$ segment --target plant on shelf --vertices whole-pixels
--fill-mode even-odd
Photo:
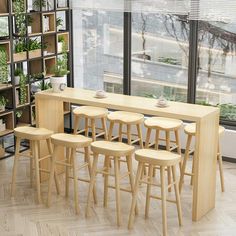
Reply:
[[[43,10],[43,8],[48,11],[52,9],[52,4],[51,6],[50,0],[34,0],[33,4],[33,8],[36,12],[37,11]]]
[[[23,70],[21,68],[17,67],[14,71],[15,85],[16,83],[16,85],[20,83],[20,77],[22,73],[23,75]]]
[[[56,20],[56,26],[58,31],[62,30],[63,26],[63,19],[60,17],[59,16]]]
[[[27,46],[27,50],[30,51],[32,51],[40,49],[41,51],[42,46],[41,42],[40,42],[36,39],[29,39]]]
[[[42,73],[37,73],[30,75],[30,82],[32,82],[43,79],[44,77],[44,73],[40,72]]]
[[[27,15],[27,21],[28,27],[27,28],[28,34],[32,34],[32,29],[33,17],[31,15]]]
[[[1,84],[5,84],[8,83],[8,79],[9,71],[7,63],[7,54],[5,50],[5,49],[0,47],[0,82]]]
[[[58,52],[62,52],[63,51],[63,47],[66,47],[66,45],[64,37],[61,35],[59,35],[58,38]]]
[[[26,58],[26,53],[27,49],[25,41],[21,38],[22,39],[18,39],[15,44],[14,51],[14,61],[18,61],[25,60]]]
[[[23,112],[22,110],[17,110],[15,114],[16,116],[16,124],[20,123],[19,122],[20,117],[22,116]]]
[[[15,14],[15,19],[16,27],[18,35],[18,36],[22,37],[26,35],[26,25],[25,4],[24,0],[14,0],[13,3],[13,10]]]
[[[26,75],[22,74],[20,76],[20,82],[19,87],[20,85],[20,91],[19,95],[20,97],[19,96],[20,105],[24,105],[27,101],[27,93],[26,82],[27,78]]]
[[[5,111],[5,107],[8,101],[9,100],[4,97],[5,96],[0,96],[0,112]]]
[[[54,76],[50,78],[50,82],[52,86],[53,90],[53,91],[58,92],[63,91],[65,88],[67,84],[67,79],[66,75],[69,73],[68,68],[68,58],[66,50],[65,44],[63,44],[63,53],[57,59],[56,64],[53,69],[53,72]]]

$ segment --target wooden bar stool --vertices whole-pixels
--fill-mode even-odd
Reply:
[[[193,150],[191,150],[190,151],[192,138],[196,135],[196,124],[194,123],[190,123],[185,126],[184,131],[187,135],[187,141],[183,163],[181,171],[180,182],[179,188],[181,193],[184,180],[184,175],[192,176],[191,177],[191,185],[193,185],[193,178],[195,170],[194,169],[195,167],[194,162],[194,154],[193,157],[192,168],[192,172],[190,173],[186,172],[186,165],[190,155],[191,154],[195,151]],[[223,193],[225,191],[224,180],[224,175],[223,170],[222,159],[220,143],[220,135],[221,137],[225,130],[225,128],[221,126],[219,126],[219,138],[218,147],[217,158],[219,165],[220,178],[221,184],[221,189]]]
[[[54,143],[53,162],[51,168],[49,183],[48,196],[48,200],[47,205],[50,206],[51,202],[51,191],[53,179],[53,176],[55,172],[55,164],[62,165],[66,167],[65,196],[68,197],[69,191],[69,178],[74,179],[74,197],[76,214],[80,213],[79,212],[78,199],[78,180],[85,182],[90,183],[90,180],[79,178],[76,171],[84,168],[88,168],[89,175],[91,175],[91,166],[89,150],[89,146],[92,141],[92,139],[81,135],[77,135],[61,133],[59,133],[51,136],[52,145]],[[85,163],[80,166],[77,165],[76,152],[76,148],[84,148],[85,154]],[[58,154],[61,150],[60,147],[66,147],[66,160],[57,161],[56,158]],[[94,200],[96,203],[96,194],[94,188]],[[73,176],[70,176],[70,168],[73,172]]]
[[[92,132],[92,137],[93,141],[96,141],[96,138],[102,136],[107,140],[107,134],[106,119],[108,112],[108,110],[104,108],[99,107],[87,106],[82,106],[77,108],[76,107],[73,111],[74,119],[74,134],[79,134],[85,132],[85,137],[86,135],[88,138],[89,130],[90,128]],[[78,131],[80,118],[84,118],[85,120],[85,129]],[[95,121],[100,119],[101,120],[102,128],[100,128],[96,127]],[[102,131],[100,132],[96,132],[96,130]]]
[[[162,201],[162,213],[163,235],[167,235],[167,225],[166,206],[166,202],[176,203],[178,215],[179,225],[182,225],[182,213],[180,199],[178,184],[179,183],[176,177],[176,166],[181,160],[181,155],[172,153],[168,151],[160,151],[149,149],[141,149],[136,151],[135,152],[135,158],[138,162],[138,168],[135,183],[134,191],[129,218],[128,228],[131,229],[133,228],[134,216],[134,212],[137,200],[138,190],[140,183],[146,183],[147,185],[146,201],[145,214],[146,219],[149,214],[150,198],[158,199]],[[168,166],[172,169],[173,181],[170,185],[174,185],[175,193],[175,200],[167,199],[166,197],[165,174],[165,170]],[[156,166],[160,166],[160,178],[161,184],[154,183],[153,178],[153,171]],[[151,187],[152,185],[156,186],[161,187],[161,196],[156,196],[151,194]],[[147,163],[149,167],[148,177],[145,181],[141,177],[144,168]]]
[[[50,159],[52,164],[52,150],[50,138],[53,133],[54,132],[44,128],[37,128],[25,126],[26,127],[19,127],[14,129],[14,134],[16,138],[16,143],[14,163],[13,170],[12,178],[11,195],[12,197],[15,196],[15,189],[16,175],[18,162],[20,157],[29,157],[30,159],[30,175],[31,185],[32,187],[33,177],[33,164],[35,167],[36,183],[37,193],[37,197],[38,203],[42,202],[41,198],[40,181],[40,171],[48,173],[50,173],[50,171],[49,170],[41,169],[40,166],[40,161],[44,160],[48,158]],[[20,145],[21,141],[26,139],[30,141],[30,151],[28,155],[26,152],[20,152]],[[39,156],[40,150],[40,141],[46,141],[49,154],[40,158]],[[55,174],[54,174],[57,191],[59,194],[59,186],[58,181]]]
[[[107,207],[108,197],[108,188],[115,189],[116,193],[116,201],[117,221],[117,225],[120,226],[121,222],[120,196],[120,191],[130,192],[133,193],[134,181],[133,183],[132,160],[132,154],[134,151],[134,147],[120,142],[96,141],[91,144],[91,150],[93,151],[94,157],[91,180],[89,188],[89,192],[88,196],[87,205],[86,216],[88,216],[91,202],[91,197],[95,182],[97,173],[100,173],[104,175],[104,207]],[[119,167],[120,156],[125,156],[126,158],[128,172],[121,175]],[[105,156],[105,165],[103,169],[98,170],[97,167],[99,153]],[[130,189],[123,188],[119,185],[122,178],[129,176],[130,184]],[[114,160],[114,170],[115,168],[114,175],[110,174],[110,160]],[[108,180],[109,175],[114,176],[115,178],[115,186],[109,184],[109,178]],[[136,212],[137,214],[137,207]]]
[[[177,150],[177,154],[181,155],[181,146],[180,142],[179,133],[181,127],[183,123],[181,120],[169,118],[161,117],[149,117],[151,118],[147,118],[144,122],[144,124],[147,129],[146,139],[145,144],[145,148],[150,148],[148,147],[154,146],[157,151],[159,147],[159,141],[164,141],[166,145],[166,150],[169,151]],[[152,143],[150,143],[150,138],[152,130],[156,131],[155,132],[155,141]],[[168,175],[168,182],[170,185],[171,177],[171,169],[169,168],[167,169]],[[160,137],[160,133],[162,130],[165,134],[165,139],[161,138]],[[175,139],[171,141],[170,136],[171,132],[174,132],[174,135]],[[181,168],[181,161],[180,163],[180,170]],[[169,188],[169,191],[171,191],[171,188]],[[155,169],[154,171],[154,176],[155,174]]]
[[[116,112],[111,112],[107,117],[110,122],[110,126],[109,131],[108,138],[110,141],[114,140],[118,138],[119,142],[122,142],[122,138],[124,134],[127,136],[128,144],[131,145],[135,143],[139,142],[140,147],[143,148],[142,132],[141,128],[141,124],[142,124],[144,119],[144,115],[139,113],[128,112],[122,111],[114,111]],[[112,136],[115,123],[119,124],[119,132],[117,136]],[[135,125],[137,130],[137,134],[133,134],[131,133],[131,129],[132,125]],[[123,132],[123,125],[127,127],[127,128],[126,132]],[[139,137],[133,140],[132,141],[132,136],[136,136]]]

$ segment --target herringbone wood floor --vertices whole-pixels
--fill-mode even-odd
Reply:
[[[61,196],[57,196],[54,189],[53,195],[52,208],[46,208],[44,204],[40,205],[35,204],[34,195],[35,191],[29,187],[29,164],[27,159],[22,159],[18,169],[17,195],[15,199],[10,199],[10,186],[13,157],[0,161],[0,236],[34,236],[38,235],[43,236],[52,236],[102,235],[161,235],[161,206],[159,201],[155,200],[151,201],[150,217],[146,221],[144,218],[145,194],[146,186],[141,186],[138,202],[140,211],[138,216],[135,221],[135,225],[132,231],[127,230],[128,215],[131,201],[131,197],[129,193],[122,193],[122,207],[123,225],[118,229],[116,225],[115,204],[115,192],[111,188],[109,191],[109,208],[103,209],[103,177],[99,175],[97,184],[98,204],[92,210],[90,218],[86,219],[84,215],[86,202],[88,185],[84,183],[79,184],[80,216],[74,215],[73,194],[72,182],[71,184],[70,197],[67,201],[64,197],[64,191]],[[226,193],[221,193],[219,178],[217,178],[217,187],[216,208],[213,210],[199,222],[191,222],[191,189],[187,176],[181,198],[183,213],[183,226],[179,228],[175,205],[170,203],[167,210],[168,218],[168,231],[170,236],[197,236],[201,235],[208,236],[223,236],[236,235],[236,164],[228,163],[224,163],[226,189]],[[47,187],[46,184],[42,187],[44,200],[46,200]],[[64,186],[63,174],[60,179],[61,186]],[[85,175],[85,171],[80,174]]]

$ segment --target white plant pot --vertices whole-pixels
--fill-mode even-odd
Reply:
[[[51,77],[50,80],[50,84],[51,82],[53,92],[55,92],[59,93],[63,91],[64,91],[65,87],[66,89],[67,83],[67,77],[65,76],[61,77]]]
[[[63,43],[62,42],[58,42],[58,51],[59,53],[62,52],[63,48]]]
[[[28,34],[32,34],[32,26],[28,26],[27,31],[28,29]]]
[[[20,82],[20,76],[15,76],[15,83],[17,86]]]
[[[0,105],[0,112],[6,111],[5,110],[5,105]]]

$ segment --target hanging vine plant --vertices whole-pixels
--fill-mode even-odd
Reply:
[[[13,10],[15,14],[15,20],[17,32],[17,35],[20,37],[24,37],[26,34],[26,22],[25,5],[24,0],[14,0],[13,3]]]
[[[8,76],[9,72],[7,62],[7,54],[4,48],[0,48],[0,83],[7,83],[8,81]]]
[[[22,74],[20,76],[20,85],[19,83],[20,89],[20,95],[19,93],[20,98],[19,101],[20,99],[20,104],[22,105],[26,103],[27,101],[27,93],[26,82],[27,78],[26,75]]]

